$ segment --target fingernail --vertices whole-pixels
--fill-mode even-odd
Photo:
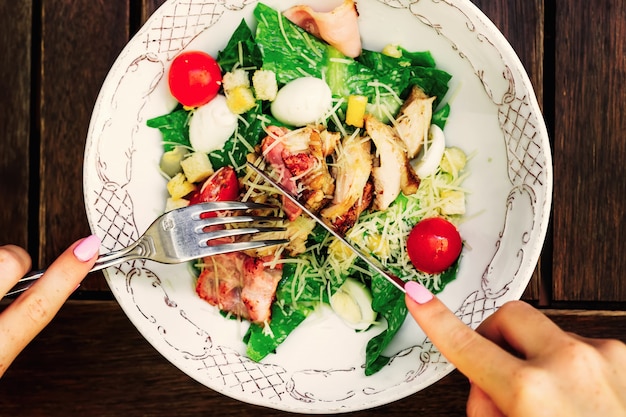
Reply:
[[[100,239],[96,235],[92,235],[85,238],[75,247],[73,252],[77,259],[83,262],[89,261],[92,257],[98,253],[100,248]]]
[[[433,294],[425,287],[421,284],[415,281],[407,281],[404,287],[407,294],[414,301],[419,304],[423,304],[433,299]]]

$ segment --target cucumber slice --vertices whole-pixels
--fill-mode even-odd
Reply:
[[[162,172],[163,172],[169,177],[171,178],[183,170],[180,164],[183,159],[188,152],[188,148],[181,146],[177,146],[171,150],[163,153],[160,162],[159,166]]]

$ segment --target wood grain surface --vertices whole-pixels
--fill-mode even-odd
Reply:
[[[0,71],[0,90],[3,96],[0,102],[0,194],[3,206],[0,210],[0,244],[11,242],[24,247],[28,246],[29,221],[30,173],[30,142],[31,134],[36,137],[36,132],[31,132],[30,122],[31,118],[31,34],[32,8],[30,2],[0,2]]]
[[[622,108],[626,98],[626,0],[600,0],[592,4],[584,0],[472,0],[506,36],[529,74],[545,116],[553,147],[554,171],[553,217],[544,251],[524,298],[545,307],[560,308],[545,311],[563,328],[589,336],[625,338],[626,330],[626,293],[625,220],[626,186],[626,123]],[[68,244],[90,233],[83,205],[82,176],[83,151],[93,105],[109,69],[127,42],[163,0],[122,0],[110,2],[87,0],[29,0],[0,3],[0,140],[0,244],[15,243],[29,248],[36,267],[48,265]],[[101,273],[87,277],[77,296],[23,353],[0,381],[0,415],[31,416],[92,415],[96,416],[289,415],[282,412],[240,403],[201,386],[163,359],[136,330],[116,304]],[[404,400],[353,415],[404,415],[463,416],[468,385],[464,377],[456,372],[434,385]]]
[[[40,263],[45,266],[74,241],[90,233],[84,208],[82,186],[82,161],[90,118],[98,92],[110,67],[129,38],[129,7],[127,1],[97,2],[89,0],[74,0],[70,1],[46,1],[42,3],[41,18],[41,78],[39,112],[39,119],[41,135],[40,148],[40,180],[39,243]],[[100,279],[94,286],[98,289],[105,289]],[[93,283],[91,279],[84,284],[88,287]]]
[[[623,277],[626,266],[626,216],[626,163],[626,119],[624,111],[626,100],[626,2],[622,0],[602,0],[590,8],[585,0],[570,0],[558,2],[555,43],[555,95],[554,176],[555,180],[553,254],[553,300],[579,301],[583,300],[626,301],[626,281]]]

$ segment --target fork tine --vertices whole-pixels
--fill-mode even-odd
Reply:
[[[201,249],[197,257],[204,257],[233,252],[249,250],[284,244],[288,243],[289,239],[277,239],[273,240],[264,240],[243,242],[229,243],[211,246],[207,246]]]
[[[221,238],[239,236],[247,234],[263,233],[268,232],[278,232],[287,230],[283,227],[274,227],[261,226],[257,227],[241,228],[229,229],[225,229],[203,233],[201,234],[202,238],[197,242],[201,246],[206,246],[209,242],[209,241]]]
[[[190,216],[195,219],[200,217],[200,214],[209,212],[233,210],[272,209],[276,208],[276,206],[265,204],[249,202],[225,201],[221,202],[209,202],[196,204],[186,207],[185,209]]]
[[[285,219],[283,217],[263,216],[258,216],[240,215],[242,216],[220,217],[213,217],[204,219],[198,218],[193,220],[196,222],[195,229],[198,232],[205,228],[210,226],[230,224],[247,222],[262,221],[281,221]]]

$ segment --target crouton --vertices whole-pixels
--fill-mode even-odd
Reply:
[[[210,176],[214,171],[207,154],[203,152],[195,152],[182,160],[180,164],[188,181],[193,183],[202,181]]]

